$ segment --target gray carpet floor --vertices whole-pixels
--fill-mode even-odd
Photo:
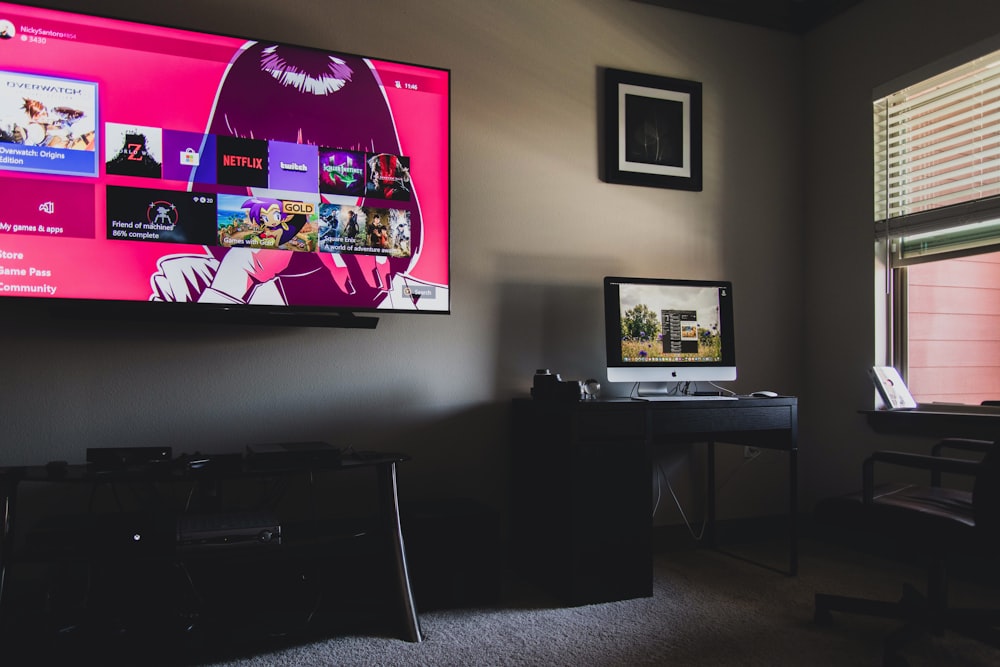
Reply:
[[[819,625],[813,622],[813,597],[816,591],[896,600],[907,580],[922,589],[923,571],[823,543],[802,540],[800,574],[792,578],[712,550],[683,550],[656,555],[653,597],[565,609],[540,589],[514,578],[505,584],[501,603],[490,607],[424,612],[420,618],[426,641],[413,644],[382,633],[339,636],[247,657],[210,663],[221,667],[368,665],[495,666],[545,665],[575,667],[650,665],[770,667],[781,666],[881,666],[881,638],[899,624],[894,621],[836,614],[832,623]],[[1000,651],[950,633],[918,640],[903,652],[912,667],[936,666],[981,667],[1000,665]],[[950,599],[966,606],[1000,606],[1000,592],[994,587],[981,587],[953,579]],[[731,549],[742,556],[782,567],[783,543],[772,543]]]

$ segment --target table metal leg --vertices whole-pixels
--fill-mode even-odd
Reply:
[[[16,482],[0,479],[0,621],[3,617],[6,575],[13,549],[13,518],[16,488]]]
[[[790,542],[789,561],[789,574],[793,576],[797,575],[798,571],[798,551],[797,528],[798,488],[797,461],[797,450],[793,449],[789,451],[789,512],[790,516],[789,521],[789,538]]]
[[[399,512],[395,462],[387,462],[378,465],[381,511],[387,538],[391,541],[403,624],[409,641],[422,642],[422,635],[410,581]]]
[[[707,476],[706,509],[706,529],[705,536],[706,542],[709,546],[713,547],[717,546],[716,519],[716,481],[715,458],[715,442],[710,440],[707,444],[706,456]]]
[[[734,556],[772,570],[793,576],[798,574],[798,561],[797,516],[798,500],[797,449],[793,448],[788,450],[789,460],[789,501],[788,534],[789,543],[788,560],[788,570],[786,571],[738,556]],[[709,546],[718,550],[716,526],[716,501],[715,456],[714,442],[707,442],[707,467],[706,520],[705,543]],[[724,551],[728,556],[733,554]]]

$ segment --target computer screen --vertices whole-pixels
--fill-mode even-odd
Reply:
[[[605,277],[604,284],[607,364],[608,382],[665,383],[735,380],[737,376],[733,319],[733,290],[731,282],[659,278]]]

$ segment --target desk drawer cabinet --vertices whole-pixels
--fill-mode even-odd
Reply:
[[[557,552],[555,562],[565,560],[570,566],[571,579],[564,595],[570,602],[580,604],[627,599],[652,595],[652,562],[650,542],[651,490],[651,469],[644,442],[633,440],[589,441],[582,443],[571,458],[570,493],[575,502],[566,520],[570,527],[569,541],[562,547],[568,552],[564,557]]]
[[[644,413],[632,410],[596,404],[575,412],[572,422],[579,440],[645,440],[648,432],[647,418]]]
[[[785,451],[789,458],[790,573],[796,572],[795,523],[797,496],[797,398],[791,397],[772,398],[742,398],[737,401],[675,401],[651,402],[619,398],[591,401],[553,401],[514,399],[511,447],[511,533],[513,565],[519,570],[549,587],[569,603],[582,604],[652,595],[650,535],[652,508],[650,453],[666,445],[707,442],[706,516],[709,544],[715,528],[714,442],[754,446]]]
[[[650,415],[651,425],[650,430],[653,437],[680,433],[688,437],[693,433],[710,433],[726,431],[786,430],[792,428],[792,409],[788,407],[777,410],[768,408],[756,410],[748,407],[737,411],[730,408],[720,407],[685,411],[684,420],[678,420],[672,410],[651,411]]]
[[[515,402],[511,445],[512,451],[511,528],[513,564],[520,573],[548,587],[568,604],[589,604],[652,595],[652,563],[650,549],[651,469],[646,450],[644,418],[608,409],[597,416],[577,409],[579,405],[525,401]]]

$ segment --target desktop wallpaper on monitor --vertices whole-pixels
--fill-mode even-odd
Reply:
[[[721,362],[722,356],[720,311],[718,288],[640,284],[622,284],[619,288],[621,335],[621,361],[626,362]]]

